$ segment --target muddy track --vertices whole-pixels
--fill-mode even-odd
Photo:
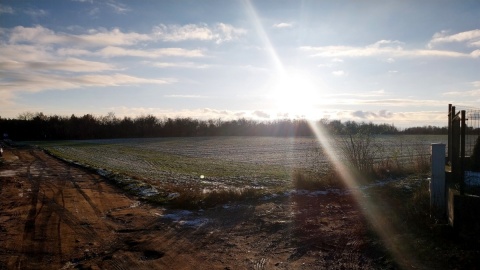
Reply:
[[[94,255],[109,247],[114,233],[118,226],[115,221],[108,218],[106,213],[130,207],[133,200],[128,198],[113,187],[106,184],[102,178],[95,174],[74,167],[50,157],[39,150],[27,149],[7,149],[5,157],[6,163],[1,170],[11,172],[9,176],[1,177],[2,183],[1,193],[3,198],[1,205],[2,218],[1,225],[4,232],[0,253],[2,260],[0,266],[11,269],[61,268],[64,264],[73,260],[78,261]]]
[[[97,174],[76,167],[51,157],[40,150],[7,148],[4,154],[5,163],[0,169],[0,269],[153,269],[359,269],[392,268],[386,256],[369,238],[367,227],[360,211],[349,195],[332,195],[315,197],[296,195],[260,201],[231,204],[201,211],[175,211],[142,203],[133,197],[128,197]]]

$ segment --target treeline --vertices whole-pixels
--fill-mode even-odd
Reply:
[[[168,137],[203,136],[310,136],[315,135],[307,120],[299,119],[295,120],[287,119],[270,121],[266,122],[242,119],[225,121],[220,119],[213,120],[200,120],[189,118],[158,118],[152,115],[141,116],[134,118],[128,117],[118,118],[112,113],[98,117],[89,114],[79,117],[72,115],[68,117],[55,115],[49,116],[39,113],[23,113],[16,119],[10,119],[0,118],[0,133],[9,135],[12,140],[61,140],[127,138]],[[322,119],[314,124],[320,125],[329,132],[333,134],[354,134],[360,132],[368,132],[374,134],[421,134],[420,129],[408,129],[400,132],[394,125],[388,124],[359,123],[352,121],[342,122],[338,120],[330,120]],[[431,132],[430,127],[425,130]]]

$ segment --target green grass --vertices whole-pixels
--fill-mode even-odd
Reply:
[[[150,202],[169,206],[174,208],[195,209],[209,207],[230,202],[258,198],[268,193],[274,193],[291,188],[289,171],[286,167],[262,164],[256,164],[237,162],[232,162],[219,159],[184,156],[148,149],[126,144],[104,144],[75,141],[68,142],[64,141],[35,144],[53,155],[68,161],[81,164],[83,166],[95,169],[102,169],[108,172],[106,178],[127,193],[139,196],[143,199]],[[142,189],[147,189],[153,187],[157,190],[159,194],[144,196],[140,195]]]
[[[287,180],[289,177],[289,171],[287,168],[280,166],[234,162],[211,158],[194,157],[177,155],[126,145],[102,144],[79,142],[62,142],[58,143],[45,143],[38,145],[50,151],[53,154],[62,158],[79,162],[93,167],[102,168],[135,177],[149,178],[155,175],[154,170],[172,173],[192,176],[197,178],[203,175],[207,177],[228,178],[241,176],[244,177],[254,177],[258,179],[265,179]]]

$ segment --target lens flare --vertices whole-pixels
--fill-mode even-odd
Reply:
[[[279,78],[285,77],[278,83],[282,84],[275,93],[279,104],[285,106],[291,106],[295,108],[301,108],[306,99],[315,99],[315,97],[298,91],[298,87],[306,84],[287,71],[270,41],[250,0],[246,0],[245,3],[246,10],[250,17],[258,34],[270,57],[275,71],[279,74]],[[353,192],[354,198],[363,210],[363,214],[379,236],[380,236],[385,245],[400,267],[412,267],[419,264],[413,261],[413,257],[411,252],[404,243],[397,239],[393,239],[396,234],[394,227],[379,211],[375,206],[372,200],[366,198],[359,192]],[[338,155],[335,147],[331,144],[332,140],[327,132],[324,131],[321,126],[311,120],[309,123],[314,133],[319,144],[324,150],[327,155],[329,160],[339,173],[341,178],[347,187],[353,191],[358,190],[358,180],[360,176],[354,174],[345,164]],[[307,97],[297,97],[302,94]],[[311,100],[307,103],[313,102]]]

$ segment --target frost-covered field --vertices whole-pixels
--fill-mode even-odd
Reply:
[[[311,157],[321,145],[317,139],[309,137],[291,138],[273,137],[189,137],[187,138],[165,138],[143,139],[123,139],[103,140],[83,141],[96,144],[121,145],[131,146],[141,149],[190,157],[220,159],[233,162],[239,162],[255,164],[264,164],[294,167],[302,167],[308,165]],[[431,143],[446,143],[447,136],[430,135],[416,136],[410,135],[398,136],[379,136],[374,138],[373,143],[380,149],[379,154],[387,156],[408,156],[421,148],[424,153],[428,153]],[[334,146],[335,154],[341,154],[341,145],[346,138],[330,138],[329,143]],[[315,161],[327,162],[327,156],[321,155]]]
[[[328,160],[326,155],[320,149],[318,140],[310,137],[293,138],[271,137],[189,137],[183,138],[122,139],[52,142],[41,144],[48,150],[66,159],[147,180],[187,184],[193,181],[207,185],[221,185],[241,187],[245,185],[262,186],[278,185],[279,182],[288,181],[290,173],[293,168],[314,166],[323,166]],[[407,158],[419,153],[428,154],[431,143],[446,143],[446,136],[380,136],[374,138],[374,145],[379,156],[398,158]],[[329,142],[333,147],[335,154],[341,154],[341,145],[346,138],[331,138]]]

